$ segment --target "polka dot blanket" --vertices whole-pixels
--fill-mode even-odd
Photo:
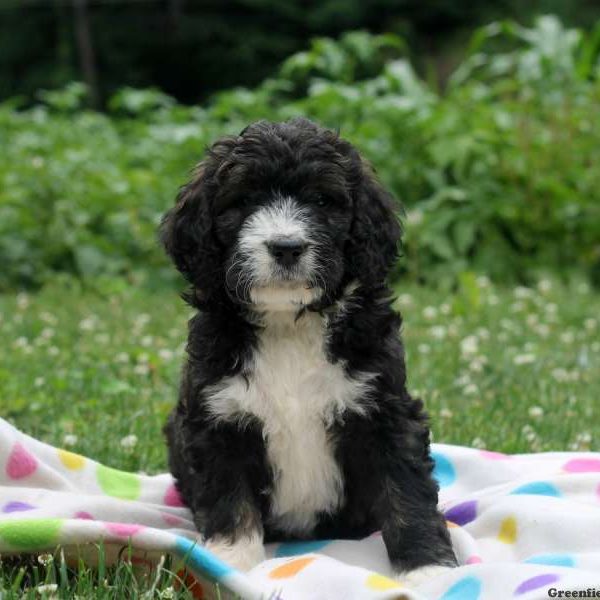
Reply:
[[[146,476],[119,471],[73,453],[51,447],[25,435],[0,418],[0,553],[9,554],[51,551],[60,545],[67,556],[92,557],[93,543],[103,542],[107,557],[117,561],[125,548],[132,556],[132,560],[151,568],[162,554],[169,553],[205,586],[199,597],[209,598],[213,588],[207,581],[220,582],[221,596],[271,600],[346,600],[397,599],[414,600],[545,599],[551,597],[600,597],[600,454],[551,453],[514,456],[441,444],[434,445],[435,473],[441,487],[440,504],[445,515],[460,566],[412,588],[393,578],[380,533],[359,541],[325,540],[277,544],[267,547],[267,560],[245,575],[223,563],[196,542],[190,513],[183,507],[169,475]]]

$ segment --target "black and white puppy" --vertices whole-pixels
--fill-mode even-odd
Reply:
[[[418,570],[416,581],[438,569],[457,565],[445,523],[437,508],[438,488],[432,474],[427,417],[420,402],[407,393],[403,349],[399,336],[400,318],[391,307],[391,294],[384,281],[397,256],[400,231],[392,199],[350,143],[307,120],[299,118],[285,123],[257,122],[237,136],[218,140],[211,149],[162,221],[161,238],[168,254],[192,286],[186,300],[199,311],[189,322],[188,358],[182,372],[179,401],[166,426],[172,475],[206,545],[228,562],[247,570],[264,558],[263,542],[301,538],[361,538],[381,528],[391,563],[397,573]]]

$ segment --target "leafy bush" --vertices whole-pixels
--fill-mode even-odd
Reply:
[[[468,58],[456,71],[442,94],[415,75],[400,38],[352,32],[338,40],[316,39],[308,51],[288,58],[277,75],[254,89],[236,89],[219,94],[205,107],[183,107],[157,90],[122,90],[110,101],[108,115],[82,110],[83,95],[80,85],[40,95],[40,105],[21,112],[13,101],[0,106],[0,262],[0,288],[40,285],[57,271],[73,272],[85,278],[120,275],[163,279],[170,271],[155,241],[155,229],[161,215],[207,144],[224,133],[237,133],[249,122],[260,118],[283,119],[302,114],[341,130],[373,162],[383,180],[407,208],[405,255],[400,269],[417,279],[452,285],[464,271],[483,271],[498,279],[526,279],[538,270],[581,268],[600,275],[600,171],[594,167],[600,136],[597,118],[600,108],[599,27],[589,35],[565,28],[553,17],[542,17],[529,29],[510,22],[492,24],[475,33]]]

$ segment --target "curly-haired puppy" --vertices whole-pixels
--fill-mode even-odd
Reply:
[[[212,146],[161,225],[161,240],[177,268],[193,286],[186,299],[198,312],[189,322],[188,357],[182,373],[179,401],[166,426],[171,469],[183,499],[192,510],[197,528],[208,547],[231,564],[247,570],[263,559],[263,542],[301,538],[361,538],[381,528],[391,563],[397,573],[419,569],[417,580],[441,567],[456,566],[444,519],[437,509],[438,488],[432,476],[428,423],[422,404],[407,393],[403,347],[399,338],[400,317],[393,311],[385,279],[396,257],[400,231],[392,200],[354,148],[335,133],[301,118],[283,123],[257,122],[237,136],[221,139]]]

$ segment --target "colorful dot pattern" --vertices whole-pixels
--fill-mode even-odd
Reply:
[[[482,585],[480,580],[476,577],[471,576],[459,580],[450,587],[439,600],[478,600],[481,596]]]
[[[109,543],[138,545],[146,549],[156,530],[144,524],[96,520],[96,516],[82,506],[82,510],[74,511],[70,519],[37,517],[43,507],[29,496],[23,499],[0,494],[0,551],[8,549],[25,552],[51,550],[63,541],[72,527],[88,527]],[[62,469],[61,477],[78,477],[84,472],[106,496],[123,501],[139,500],[142,492],[143,477],[106,467],[75,453],[57,449],[48,463],[24,441],[19,439],[6,447],[10,450],[0,460],[0,489],[5,478],[9,490],[16,491],[22,485],[29,489],[35,489],[49,469]],[[163,540],[168,539],[174,553],[182,558],[187,566],[186,577],[192,577],[192,573],[220,582],[245,597],[258,598],[262,593],[251,580],[214,556],[196,542],[162,529]],[[320,554],[331,546],[331,555],[335,557],[336,540],[312,540],[277,544],[274,551],[276,564],[267,571],[265,577],[278,586],[293,585],[298,578],[316,577],[322,560],[330,560]],[[535,566],[538,570],[516,581],[506,592],[506,596],[518,597],[556,585],[567,571],[553,572],[559,568],[576,571],[578,565],[577,554],[542,552],[521,560],[523,565]],[[454,571],[452,584],[445,577],[443,587],[437,593],[436,600],[482,600],[487,596],[485,575],[479,576],[478,565],[484,561],[473,545],[460,561],[472,570],[465,576],[456,577],[463,571]],[[466,499],[455,498],[444,513],[453,536],[465,536],[470,529],[461,529],[480,518],[480,501]],[[443,491],[449,488],[456,495],[454,484],[460,481],[464,455],[454,455],[450,452],[433,451],[434,475]],[[511,496],[537,496],[560,500],[569,494],[568,484],[547,474],[547,479],[538,479],[517,485],[507,493]],[[154,506],[164,508],[156,513],[160,521],[171,527],[187,526],[188,522],[177,515],[184,504],[175,486],[170,484],[164,487]],[[495,522],[495,544],[516,546],[527,532],[527,525],[520,521],[518,512],[505,514]],[[600,459],[589,453],[581,456],[571,455],[557,463],[555,475],[581,475],[600,474]],[[403,588],[401,583],[377,573],[368,572],[354,583],[367,593],[383,593]],[[489,451],[471,450],[471,455],[498,468],[509,469],[520,458]],[[600,503],[600,477],[594,481],[592,476],[589,498]],[[4,424],[0,418],[0,444]],[[486,556],[486,566],[494,562]],[[515,471],[515,479],[524,475]],[[199,593],[202,598],[202,587],[198,584]]]
[[[303,541],[283,543],[278,546],[275,553],[275,557],[282,557],[295,556],[305,554],[316,553],[320,551],[330,544],[331,540],[322,540],[320,541]]]
[[[450,486],[456,481],[456,472],[452,463],[448,457],[443,454],[436,452],[432,452],[432,457],[434,461],[434,470],[433,475],[434,477],[442,488]]]
[[[20,480],[30,476],[37,470],[38,466],[37,459],[23,446],[19,442],[15,443],[9,456],[5,468],[7,477],[12,480]]]
[[[135,500],[139,497],[141,489],[141,482],[139,476],[100,465],[97,465],[97,478],[99,486],[106,495],[128,500]]]
[[[525,495],[538,495],[560,497],[561,494],[557,487],[551,483],[543,481],[538,481],[525,484],[513,490],[510,494],[516,495],[520,494]]]
[[[514,595],[518,596],[540,588],[546,587],[559,581],[560,579],[560,575],[549,573],[547,574],[543,574],[537,575],[524,581],[515,589]]]
[[[447,520],[459,526],[463,526],[475,520],[477,513],[477,502],[473,500],[461,503],[446,511],[445,516]]]
[[[525,560],[524,563],[565,567],[575,567],[576,563],[575,559],[572,555],[566,554],[541,554],[539,555],[535,555]]]

